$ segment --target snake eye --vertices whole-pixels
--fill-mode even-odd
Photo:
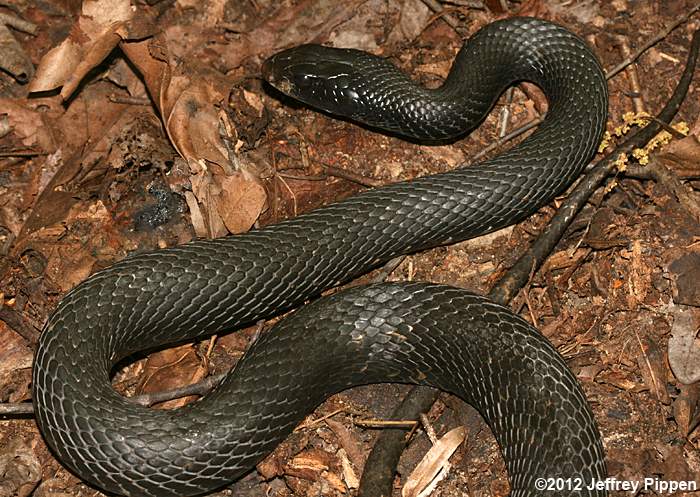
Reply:
[[[293,76],[293,82],[295,86],[299,89],[307,89],[312,86],[313,78],[309,74],[305,73],[295,73]]]

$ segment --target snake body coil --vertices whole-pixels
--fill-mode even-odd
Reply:
[[[357,276],[396,255],[473,237],[522,220],[571,184],[594,153],[603,131],[607,108],[606,82],[597,60],[581,40],[564,29],[544,21],[520,18],[493,23],[476,34],[462,49],[442,89],[423,90],[380,59],[359,52],[305,47],[282,53],[267,61],[263,72],[272,83],[307,102],[374,126],[429,139],[452,137],[476,126],[506,86],[523,79],[540,85],[549,101],[548,115],[538,130],[514,149],[480,165],[372,190],[288,221],[240,236],[194,243],[130,257],[92,276],[64,297],[46,325],[35,357],[33,395],[39,428],[61,461],[81,477],[107,491],[137,496],[194,495],[218,488],[244,474],[291,432],[295,425],[331,393],[359,384],[383,381],[429,384],[458,395],[480,409],[502,447],[514,495],[533,495],[535,478],[560,476],[588,480],[606,477],[600,437],[582,391],[556,351],[534,328],[502,307],[458,289],[429,284],[387,284],[354,289],[310,304],[261,337],[217,390],[198,402],[173,412],[142,409],[116,394],[109,381],[113,364],[136,352],[231,329],[299,305],[327,288]],[[576,495],[602,495],[601,491],[585,490]],[[297,58],[306,52],[314,57],[310,62]],[[415,115],[426,119],[414,124]]]

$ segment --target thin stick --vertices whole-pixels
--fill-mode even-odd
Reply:
[[[663,30],[643,44],[639,49],[624,60],[623,61],[606,72],[606,79],[610,79],[616,75],[626,67],[636,61],[643,53],[669,35],[672,31],[685,22],[700,9],[700,1],[686,13],[678,18],[667,26]]]

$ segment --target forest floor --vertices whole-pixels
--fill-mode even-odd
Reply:
[[[259,77],[262,60],[285,47],[311,42],[363,49],[387,57],[424,85],[439,86],[464,40],[482,26],[509,15],[531,15],[558,22],[586,39],[608,71],[657,35],[661,39],[609,80],[610,102],[607,130],[615,134],[630,113],[656,114],[670,96],[684,67],[692,33],[700,27],[696,1],[564,0],[444,2],[445,12],[458,21],[454,29],[420,0],[287,0],[139,1],[101,0],[81,3],[77,0],[0,2],[0,19],[8,27],[0,54],[8,66],[0,77],[0,401],[9,406],[31,401],[31,360],[41,328],[61,297],[90,274],[133,253],[177,245],[199,237],[216,237],[278,222],[371,187],[445,171],[510,148],[513,140],[488,149],[499,137],[537,118],[547,109],[539,91],[518,85],[468,138],[449,145],[431,146],[406,142],[280,99]],[[674,123],[685,122],[690,133],[652,151],[652,159],[670,171],[687,195],[679,200],[676,186],[619,172],[593,195],[546,261],[510,305],[554,343],[582,384],[602,434],[610,476],[622,480],[700,481],[700,220],[700,86],[696,79]],[[362,427],[363,419],[387,420],[407,387],[399,385],[376,385],[352,389],[328,399],[276,450],[244,478],[214,495],[258,496],[353,495],[378,429]],[[407,256],[389,276],[390,281],[417,280],[449,284],[485,294],[547,226],[560,201],[555,201],[522,223],[484,237]],[[506,496],[509,490],[507,473],[493,435],[477,413],[457,399],[444,393],[426,416],[438,437],[462,424],[467,439],[453,454],[449,470],[431,496]],[[0,496],[90,496],[102,494],[62,467],[46,446],[31,415],[0,414]],[[114,385],[128,396],[167,391],[229,370],[245,351],[257,327],[148,355],[117,372]],[[432,443],[420,425],[412,434],[395,479],[396,496]],[[692,11],[696,12],[663,37],[664,29]],[[169,400],[164,407],[175,408],[197,397]]]

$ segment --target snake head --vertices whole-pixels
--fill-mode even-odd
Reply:
[[[281,51],[263,62],[262,71],[263,78],[279,91],[306,104],[326,112],[351,119],[362,120],[360,109],[364,108],[360,96],[354,88],[361,75],[353,62],[359,57],[368,56],[364,52],[348,49],[340,49],[308,44]]]

